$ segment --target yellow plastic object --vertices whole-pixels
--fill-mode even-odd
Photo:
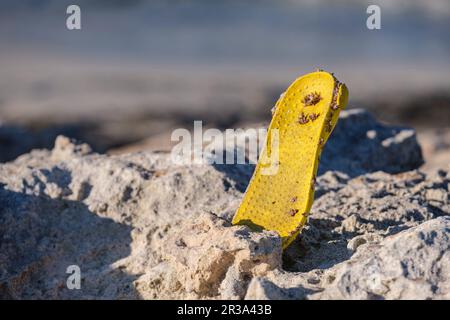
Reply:
[[[267,135],[266,143],[240,206],[233,219],[233,224],[244,224],[256,229],[276,230],[282,238],[283,248],[287,247],[297,236],[306,222],[314,199],[314,185],[321,151],[337,122],[340,110],[346,106],[348,99],[348,91],[345,85],[339,82],[332,74],[322,71],[318,71],[303,76],[294,81],[277,102],[273,111],[273,116]]]

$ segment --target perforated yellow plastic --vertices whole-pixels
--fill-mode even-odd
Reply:
[[[233,224],[245,224],[255,229],[276,230],[282,238],[283,248],[287,247],[297,236],[306,222],[313,202],[315,180],[321,151],[337,122],[340,110],[346,106],[348,98],[348,92],[346,86],[338,81],[332,74],[322,71],[318,71],[303,76],[294,81],[277,102],[268,131],[266,143],[240,206],[233,219]],[[268,166],[276,170],[267,170]],[[273,140],[278,137],[278,141]]]

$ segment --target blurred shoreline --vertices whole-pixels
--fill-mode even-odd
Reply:
[[[46,147],[58,133],[62,133],[88,142],[96,151],[105,152],[152,141],[162,148],[165,142],[160,140],[175,128],[191,128],[193,120],[203,120],[205,125],[221,129],[241,127],[270,120],[270,110],[281,92],[299,75],[321,68],[334,73],[350,88],[349,108],[366,108],[378,119],[391,124],[410,126],[424,132],[449,129],[450,120],[450,45],[447,40],[450,32],[450,4],[445,1],[400,1],[396,3],[381,1],[383,29],[371,32],[365,26],[367,1],[279,1],[262,1],[257,7],[250,1],[219,1],[212,3],[205,1],[133,1],[125,3],[118,1],[79,1],[82,11],[83,30],[72,32],[65,28],[65,9],[68,1],[5,1],[0,4],[0,71],[0,122],[16,131],[28,132],[39,138],[25,148]]]

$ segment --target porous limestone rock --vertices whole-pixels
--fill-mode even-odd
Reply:
[[[252,232],[243,226],[231,226],[230,222],[254,168],[250,165],[174,165],[166,153],[144,152],[112,156],[96,154],[85,144],[63,137],[57,139],[53,150],[35,150],[0,166],[0,298],[67,299],[91,298],[133,299],[138,298],[250,299],[389,298],[448,298],[448,228],[450,175],[448,167],[428,174],[414,169],[421,160],[420,149],[413,135],[372,122],[364,112],[347,113],[336,129],[337,142],[329,141],[326,148],[337,152],[321,162],[322,174],[318,177],[316,199],[307,225],[295,242],[282,255],[279,236],[272,232]],[[67,267],[78,264],[81,271],[81,290],[70,290],[67,286]],[[333,144],[345,143],[346,138],[349,144],[334,150]],[[350,151],[352,146],[362,154],[356,156]],[[352,121],[358,133],[350,134]],[[379,153],[373,161],[369,159],[373,152]],[[372,150],[367,157],[364,150]],[[345,116],[352,120],[346,123]]]
[[[365,245],[349,260],[336,266],[324,276],[336,279],[332,283],[326,286],[324,291],[311,297],[315,299],[450,299],[450,215],[430,220],[416,227],[401,232],[395,235],[388,237],[378,244],[371,244]]]

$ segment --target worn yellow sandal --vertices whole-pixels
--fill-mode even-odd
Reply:
[[[283,248],[287,247],[297,236],[306,222],[313,202],[315,180],[321,151],[324,145],[337,122],[340,110],[346,106],[348,98],[348,91],[345,84],[339,82],[332,74],[320,70],[305,75],[295,80],[277,102],[273,111],[273,117],[268,130],[266,142],[242,201],[233,219],[233,224],[245,224],[254,229],[274,230],[282,236]]]

